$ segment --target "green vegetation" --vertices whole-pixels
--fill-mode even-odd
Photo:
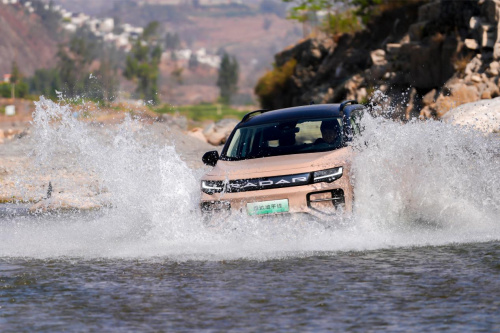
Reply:
[[[165,39],[165,48],[168,50],[173,51],[179,48],[181,44],[180,39],[178,34],[174,32],[174,33],[167,32]]]
[[[220,120],[224,118],[230,118],[241,119],[245,113],[232,108],[226,105],[220,104],[214,104],[202,103],[204,104],[193,105],[189,106],[173,107],[169,105],[164,105],[161,107],[154,110],[159,113],[178,114],[184,116],[188,119],[198,122],[207,121],[207,120],[216,121]]]
[[[159,27],[159,23],[155,21],[150,23],[144,30],[144,32],[140,38],[138,38],[131,51],[131,55],[127,56],[124,74],[126,78],[137,82],[137,91],[138,97],[152,104],[157,104],[159,101],[158,90],[159,67],[162,51],[158,45],[154,46],[157,41],[157,32]]]
[[[351,33],[359,31],[363,28],[359,20],[354,11],[350,10],[343,12],[336,15],[328,15],[323,25],[323,30],[331,35],[341,34],[346,33]]]
[[[225,104],[229,104],[233,95],[237,93],[238,87],[237,87],[239,76],[239,65],[236,58],[234,56],[230,56],[224,52],[221,62],[218,74],[217,86],[220,88],[220,98],[221,102]]]
[[[10,82],[4,82],[0,83],[0,96],[4,98],[13,98],[11,97],[20,98],[24,98],[28,95],[29,87],[27,83],[25,82],[17,64],[14,60],[12,63],[11,72]]]
[[[114,99],[118,84],[117,73],[120,54],[113,48],[107,47],[100,41],[96,40],[86,30],[82,29],[75,34],[70,41],[67,47],[60,46],[57,56],[58,62],[55,68],[37,70],[32,77],[28,79],[29,93],[43,96],[54,99],[58,98],[58,92],[61,92],[65,98],[73,99],[78,96],[97,101],[110,101]],[[100,63],[100,67],[93,73],[90,72],[90,65],[96,61]]]
[[[320,11],[327,11],[327,15],[326,22],[322,23],[323,27],[328,32],[333,34],[350,32],[360,30],[362,26],[359,21],[359,18],[364,25],[370,22],[373,18],[384,11],[394,9],[410,3],[423,2],[427,0],[282,0],[282,2],[294,4],[289,11],[289,18],[297,20],[300,22],[311,22],[317,20],[316,13]]]
[[[23,82],[21,82],[15,86],[15,97],[18,98],[23,98],[27,97],[28,93],[28,84],[22,81]],[[12,96],[12,84],[3,82],[1,83],[0,84],[0,96],[4,98],[11,98]]]
[[[285,88],[286,90],[286,86],[293,74],[295,70],[297,63],[296,59],[293,58],[288,61],[281,67],[276,67],[272,70],[267,72],[264,76],[260,78],[255,88],[255,93],[259,98],[261,106],[265,108],[273,108],[274,100],[273,102],[274,96],[280,95]]]

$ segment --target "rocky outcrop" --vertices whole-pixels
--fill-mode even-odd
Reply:
[[[393,116],[401,119],[441,117],[449,110],[462,104],[484,99],[490,99],[500,95],[498,78],[500,71],[500,0],[463,1],[436,0],[410,4],[385,12],[363,31],[352,35],[346,34],[333,40],[328,37],[306,40],[276,55],[276,64],[278,68],[292,59],[298,62],[287,82],[287,88],[280,91],[262,107],[271,108],[308,104],[312,101],[325,103],[336,102],[347,99],[355,99],[362,102],[382,103],[394,110]],[[376,90],[385,93],[373,95]]]

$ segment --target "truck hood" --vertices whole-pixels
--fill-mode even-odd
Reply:
[[[221,180],[226,179],[230,180],[277,176],[304,173],[342,166],[349,168],[351,163],[352,149],[347,147],[335,150],[326,152],[300,154],[295,154],[260,158],[237,161],[227,161],[219,160],[214,168],[203,177],[203,179],[210,180]]]

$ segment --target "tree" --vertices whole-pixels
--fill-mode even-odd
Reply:
[[[165,40],[165,48],[168,50],[173,51],[180,48],[180,39],[177,33],[172,33],[168,32],[166,35]]]
[[[87,93],[86,85],[86,81],[89,76],[89,69],[90,65],[98,56],[98,51],[100,48],[95,41],[93,41],[88,37],[84,31],[80,31],[69,41],[69,47],[60,46],[59,50],[57,54],[59,61],[57,67],[62,82],[65,87],[65,94],[69,97],[74,97],[81,94]]]
[[[15,98],[15,94],[16,84],[20,83],[22,77],[20,72],[16,61],[15,60],[12,62],[11,75],[10,80],[12,92],[11,94],[11,98],[14,99]]]
[[[157,21],[152,21],[145,27],[143,31],[142,38],[147,41],[151,41],[156,39],[157,37],[158,30],[160,26],[159,22]]]
[[[29,90],[31,93],[35,93],[39,95],[43,95],[46,97],[56,99],[57,97],[56,91],[62,91],[62,86],[61,77],[59,71],[56,69],[40,69],[35,71],[34,76],[29,79]]]
[[[199,63],[197,55],[193,52],[192,52],[189,59],[188,64],[188,68],[191,70],[196,69],[198,67]]]
[[[303,32],[304,38],[307,34],[306,23],[315,23],[317,19],[316,13],[321,10],[327,10],[329,16],[331,10],[335,3],[340,2],[344,2],[344,0],[283,0],[283,2],[296,4],[290,9],[289,18],[294,19],[302,23],[303,27]]]
[[[124,74],[127,79],[137,81],[137,87],[136,91],[143,100],[149,101],[154,104],[159,103],[158,90],[159,67],[162,51],[158,45],[154,46],[154,40],[156,39],[157,35],[158,22],[151,22],[144,30],[144,32],[140,38],[138,38],[132,49],[131,54],[127,56]]]
[[[238,90],[237,86],[239,77],[239,65],[236,58],[225,53],[224,52],[218,73],[217,85],[220,89],[220,98],[223,103],[229,103],[232,97]]]
[[[345,5],[349,5],[355,8],[355,14],[362,19],[365,24],[370,20],[372,16],[378,13],[378,8],[384,4],[389,4],[392,0],[319,0],[281,0],[286,3],[292,3],[296,4],[291,8],[290,18],[300,20],[298,21],[304,22],[308,18],[303,16],[303,13],[308,12],[316,12],[322,10],[327,10],[330,16],[331,10],[337,6],[344,4]]]

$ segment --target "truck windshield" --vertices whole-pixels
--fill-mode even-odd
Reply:
[[[224,148],[226,149],[222,152],[222,158],[226,160],[239,160],[292,154],[322,152],[342,148],[344,144],[341,118],[327,118],[323,119],[289,120],[286,121],[238,128]]]

